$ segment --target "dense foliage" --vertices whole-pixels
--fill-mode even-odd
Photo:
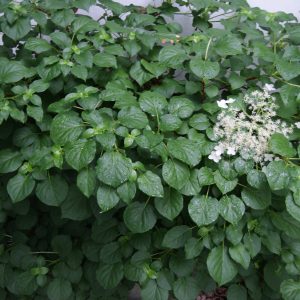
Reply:
[[[167,300],[169,295],[179,300],[193,300],[202,292],[212,291],[218,286],[226,286],[228,300],[261,299],[283,299],[292,300],[300,298],[300,205],[299,129],[293,125],[299,122],[300,86],[300,27],[294,15],[283,13],[268,13],[256,8],[250,9],[245,0],[213,0],[165,1],[158,7],[123,6],[110,0],[25,0],[20,3],[0,0],[0,20],[3,42],[0,48],[0,198],[1,243],[0,248],[0,299],[48,299],[52,300],[85,299],[126,299],[128,291],[136,281],[141,286],[142,300]],[[208,158],[218,142],[213,129],[221,110],[216,101],[232,98],[241,103],[248,92],[259,90],[271,83],[275,84],[276,117],[294,127],[288,138],[278,132],[270,138],[269,149],[277,158],[263,166],[254,159],[224,154],[218,163]],[[182,27],[173,21],[181,6],[193,22],[194,32],[190,35],[181,35]],[[104,10],[97,21],[80,13],[96,3]]]

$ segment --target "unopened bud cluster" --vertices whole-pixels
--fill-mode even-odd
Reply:
[[[254,161],[263,165],[277,158],[269,152],[268,145],[271,136],[275,133],[280,133],[287,137],[293,130],[293,126],[289,125],[276,117],[276,109],[278,108],[275,102],[275,98],[270,94],[275,90],[272,84],[266,84],[261,92],[257,90],[244,95],[243,103],[238,103],[234,99],[222,100],[218,101],[218,105],[223,109],[218,116],[214,129],[214,133],[219,140],[218,144],[214,148],[208,158],[216,162],[220,161],[223,155],[228,155],[230,156],[238,154],[245,159],[253,159]]]

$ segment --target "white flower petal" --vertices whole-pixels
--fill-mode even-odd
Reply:
[[[230,104],[235,102],[236,100],[232,98],[230,98],[227,100],[225,101]]]
[[[217,101],[217,105],[221,108],[228,108],[228,106],[226,100],[219,100],[221,101]]]

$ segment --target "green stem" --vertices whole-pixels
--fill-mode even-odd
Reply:
[[[212,39],[212,38],[210,38],[207,45],[205,55],[205,59],[206,61],[208,56],[208,52]]]

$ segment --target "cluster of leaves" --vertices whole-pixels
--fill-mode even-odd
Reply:
[[[300,174],[298,141],[300,133],[297,129],[289,141],[282,135],[273,136],[269,148],[281,158],[263,168],[238,157],[225,158],[217,165],[207,158],[217,142],[212,129],[219,109],[215,101],[228,97],[241,99],[244,92],[273,81],[278,90],[275,94],[279,107],[278,116],[290,123],[299,122],[300,86],[300,26],[292,14],[268,13],[259,9],[250,9],[245,0],[213,0],[165,1],[158,7],[124,6],[110,0],[24,0],[19,3],[0,0],[0,21],[3,43],[0,47],[0,220],[1,224],[0,249],[0,299],[48,299],[52,300],[85,299],[126,299],[127,292],[135,282],[139,283],[143,300],[167,300],[170,295],[179,300],[193,300],[202,292],[210,292],[220,285],[228,288],[227,299],[300,299]],[[172,19],[183,7],[196,30],[190,35],[181,36],[182,27]],[[97,5],[103,12],[97,21],[80,13],[88,10],[91,5]]]

